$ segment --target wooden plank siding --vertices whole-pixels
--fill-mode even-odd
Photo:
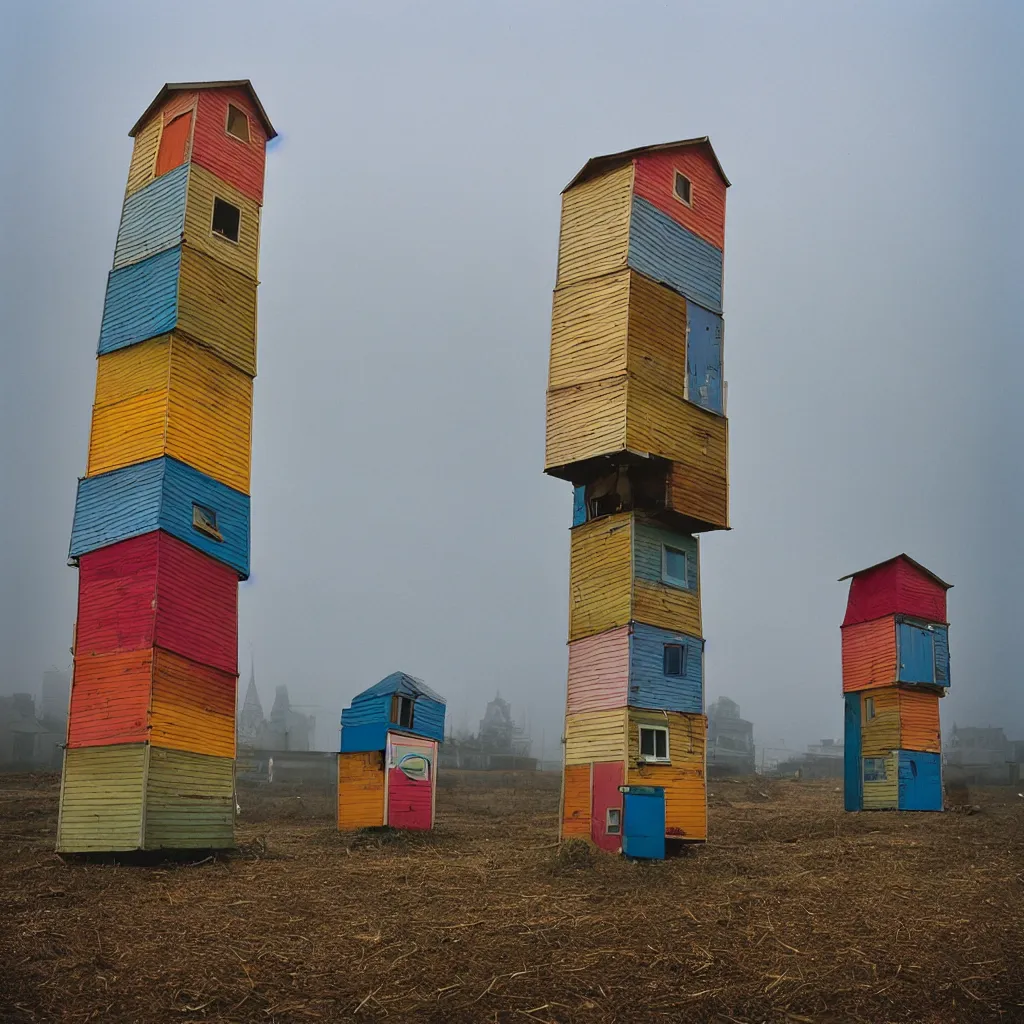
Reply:
[[[113,266],[115,270],[141,261],[179,245],[185,230],[186,206],[189,187],[189,164],[183,164],[149,183],[143,188],[125,198],[115,248]]]
[[[844,627],[841,631],[842,643],[842,670],[843,692],[851,692],[872,688],[894,686],[898,680],[898,661],[895,617],[888,617]]]
[[[383,751],[340,753],[338,760],[338,829],[342,831],[382,826],[384,822],[384,800],[385,780]]]
[[[220,88],[199,91],[191,156],[193,161],[258,204],[263,202],[266,131],[255,107],[246,91],[240,88]],[[249,141],[245,142],[227,133],[226,128],[229,103],[245,112],[248,118]]]
[[[630,644],[630,626],[622,626],[570,643],[567,691],[567,714],[621,708],[628,703]]]
[[[157,155],[159,148],[163,125],[184,112],[195,109],[198,93],[181,91],[171,94],[163,105],[135,135],[132,157],[130,163],[126,192],[126,197],[149,184],[153,180]],[[186,160],[188,160],[191,143],[186,149]]]
[[[596,711],[566,716],[565,731],[565,765],[589,764],[594,761],[611,761],[623,759],[626,741],[626,709]]]
[[[76,658],[73,670],[67,742],[69,749],[143,742],[148,738],[153,653],[150,649]]]
[[[185,751],[148,747],[148,767],[146,789],[144,849],[221,849],[234,847],[234,760],[229,757],[218,757]]]
[[[874,810],[897,809],[898,803],[898,752],[894,751],[885,756],[885,769],[886,779],[879,781],[863,781],[863,810]],[[863,760],[860,768],[863,774]]]
[[[940,696],[936,693],[900,687],[899,692],[899,706],[900,732],[898,745],[901,749],[937,753],[941,752],[940,708],[939,704]]]
[[[87,476],[94,476],[167,454],[236,490],[249,493],[250,481],[253,381],[248,375],[180,335],[166,335],[99,357],[88,461]]]
[[[560,834],[562,839],[573,838],[590,839],[592,810],[591,803],[591,763],[565,766],[563,778],[563,793]]]
[[[259,203],[201,166],[193,163],[190,167],[183,231],[185,244],[253,280],[258,280],[258,265],[261,209]],[[215,197],[227,202],[240,210],[239,237],[236,243],[212,231],[212,224]]]
[[[900,746],[900,697],[897,687],[875,689],[860,695],[861,707],[861,756],[886,756],[893,750]],[[868,700],[873,700],[874,718],[868,715]]]

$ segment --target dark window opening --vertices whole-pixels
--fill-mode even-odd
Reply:
[[[214,510],[194,503],[192,525],[196,529],[219,542],[223,540],[217,524],[217,515]]]
[[[606,814],[606,834],[613,835],[621,834],[621,810],[618,808],[608,808]]]
[[[666,470],[662,467],[622,466],[611,470],[595,480],[586,483],[584,493],[584,505],[587,522],[600,517],[641,508],[650,511],[655,511],[665,508],[667,487]]]
[[[690,179],[680,172],[676,170],[674,181],[674,193],[677,198],[686,205],[690,207],[692,200],[692,188]]]
[[[687,650],[684,645],[668,644],[664,646],[663,665],[664,675],[677,677],[684,676],[686,672],[686,662]]]
[[[215,197],[213,209],[212,228],[213,233],[221,236],[232,242],[237,243],[239,239],[240,225],[240,209],[222,199]]]
[[[403,728],[409,729],[413,728],[414,711],[414,699],[397,693],[392,697],[391,721]]]
[[[227,113],[226,130],[228,134],[243,142],[248,143],[250,139],[248,119],[246,115],[242,110],[229,103]]]

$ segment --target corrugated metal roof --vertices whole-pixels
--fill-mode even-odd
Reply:
[[[171,92],[184,91],[195,91],[228,88],[240,88],[246,90],[256,109],[267,133],[268,141],[276,137],[277,133],[269,119],[250,81],[249,79],[199,82],[166,83],[129,132],[129,137],[134,137]]]
[[[946,589],[951,589],[953,585],[944,581],[934,573],[906,554],[902,553],[865,568],[851,573],[839,578],[839,583],[844,581],[902,559],[932,579],[939,585]]]
[[[364,696],[381,695],[399,692],[412,693],[416,696],[422,696],[442,704],[446,703],[444,699],[428,687],[423,681],[404,672],[395,672],[386,677],[376,684],[357,695],[357,699]]]
[[[581,182],[639,157],[662,151],[691,146],[706,146],[718,171],[727,188],[731,184],[726,176],[710,142],[709,135],[660,144],[639,147],[613,154],[591,158],[565,187],[563,193]]]

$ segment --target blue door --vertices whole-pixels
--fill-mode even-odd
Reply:
[[[899,681],[910,683],[935,683],[935,656],[933,631],[910,623],[902,622],[899,625],[899,658],[900,664]]]
[[[648,859],[665,859],[665,800],[663,787],[625,787],[622,853],[627,856]]]
[[[721,317],[693,303],[687,303],[688,322],[687,329],[687,397],[689,401],[718,414],[723,414],[722,366],[723,362],[723,321]]]
[[[861,693],[855,692],[845,694],[844,737],[844,806],[846,811],[860,811],[863,807],[863,777],[861,767]]]
[[[900,751],[898,761],[898,809],[910,811],[942,811],[941,754],[935,753],[913,751]]]

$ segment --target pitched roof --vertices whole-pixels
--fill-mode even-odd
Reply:
[[[196,91],[229,88],[239,88],[246,91],[257,112],[267,134],[268,141],[277,135],[250,81],[250,79],[200,82],[166,83],[129,132],[129,137],[135,137],[154,112],[159,108],[170,93],[181,91]]]
[[[361,697],[384,695],[398,692],[424,697],[442,704],[446,703],[444,699],[428,687],[423,681],[404,672],[395,672],[386,677],[373,686],[357,695],[357,699]]]
[[[946,590],[951,589],[953,585],[944,581],[934,573],[906,554],[902,553],[876,564],[854,572],[840,578],[839,583],[846,580],[897,561],[902,559],[930,578]]]
[[[666,143],[639,147],[613,154],[591,158],[565,187],[563,193],[580,183],[599,174],[631,161],[636,158],[663,151],[692,146],[706,146],[716,169],[727,187],[731,185],[711,145],[709,135]]]

